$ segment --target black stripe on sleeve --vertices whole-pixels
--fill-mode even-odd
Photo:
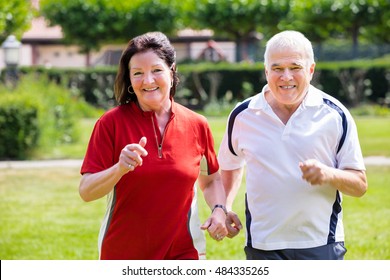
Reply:
[[[342,147],[345,140],[347,131],[348,125],[347,121],[346,116],[342,109],[334,103],[328,99],[326,99],[324,98],[323,100],[325,104],[326,104],[337,111],[340,115],[342,119],[342,125],[343,129],[342,136],[339,142],[338,148],[337,149],[337,153],[339,152]]]
[[[233,148],[232,141],[232,133],[235,120],[238,115],[243,111],[248,108],[249,102],[250,104],[251,99],[248,99],[248,100],[242,103],[234,109],[230,115],[228,123],[228,146],[231,153],[237,156],[237,155]]]

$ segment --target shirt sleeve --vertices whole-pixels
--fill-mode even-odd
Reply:
[[[111,132],[113,129],[105,117],[104,116],[98,120],[95,125],[89,142],[84,160],[81,169],[80,174],[89,173],[94,173],[99,172],[108,168],[114,165],[114,161],[113,157],[114,153],[113,134]]]
[[[238,125],[236,121],[233,128],[232,128],[230,137],[228,137],[229,130],[226,130],[222,140],[220,146],[218,154],[218,160],[221,170],[232,170],[240,168],[244,166],[245,162],[239,150],[238,143],[238,137],[235,136],[240,133],[238,131]],[[231,147],[235,152],[237,154],[233,154],[229,146],[228,141],[231,141]]]
[[[204,118],[202,122],[203,122],[202,128],[203,132],[201,133],[202,137],[200,138],[201,142],[200,144],[204,146],[203,153],[200,164],[200,173],[203,175],[209,175],[214,173],[218,171],[219,169],[219,165],[216,154],[214,146],[214,139],[209,125],[206,118]]]
[[[349,112],[345,112],[347,117],[347,121],[348,125],[347,131],[346,138],[342,147],[336,157],[337,161],[337,167],[340,169],[347,169],[366,170],[359,140],[358,135],[357,128],[355,122]]]

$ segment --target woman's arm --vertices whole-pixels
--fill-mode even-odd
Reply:
[[[111,167],[105,170],[95,173],[86,173],[82,176],[79,187],[79,191],[81,198],[85,201],[92,201],[100,198],[108,194],[122,177],[124,175],[130,171],[134,171],[137,167],[142,165],[142,157],[146,156],[147,152],[144,148],[147,142],[146,137],[142,137],[139,143],[129,144],[123,148],[119,157],[119,161]]]
[[[225,222],[226,218],[226,214],[223,208],[215,207],[217,205],[222,205],[224,208],[226,204],[226,198],[220,175],[217,171],[216,173],[209,175],[199,175],[198,180],[199,186],[203,193],[206,202],[212,211],[211,215],[201,227],[203,230],[207,229],[211,237],[219,241],[223,239],[227,234],[226,224]]]

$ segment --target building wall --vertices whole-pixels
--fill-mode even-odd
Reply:
[[[79,48],[76,46],[68,46],[59,44],[55,45],[38,45],[22,44],[20,51],[20,66],[30,66],[35,65],[39,66],[72,68],[77,67],[86,67],[86,55],[78,52]],[[207,42],[187,42],[183,43],[173,43],[177,54],[177,61],[179,62],[190,58],[190,59],[194,60],[198,59],[203,49],[207,47]],[[92,66],[100,65],[104,65],[103,56],[106,51],[116,51],[120,53],[122,52],[126,45],[108,45],[104,46],[97,52],[92,52],[90,56],[90,61]],[[227,61],[234,62],[235,58],[235,44],[232,42],[218,42],[218,45],[225,56]],[[3,49],[0,52],[0,69],[5,67],[4,62]]]

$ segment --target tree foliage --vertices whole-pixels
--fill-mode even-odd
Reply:
[[[352,48],[353,57],[356,57],[358,53],[359,40],[362,34],[363,28],[370,28],[374,26],[378,26],[380,23],[380,16],[382,11],[386,11],[386,5],[388,10],[390,6],[390,2],[388,0],[382,1],[381,6],[378,0],[339,0],[334,2],[331,7],[334,15],[334,19],[338,24],[337,28],[340,34],[345,38],[350,38],[353,43],[353,50]]]
[[[57,25],[61,26],[65,42],[79,45],[82,52],[88,52],[92,50],[98,50],[103,42],[110,41],[122,31],[120,26],[116,24],[120,19],[119,15],[112,7],[108,7],[106,0],[61,0],[57,1],[47,0],[42,0],[40,10],[41,14],[48,20],[51,26]]]
[[[194,1],[188,0],[193,3],[192,9],[188,11],[191,27],[204,28],[212,29],[218,36],[225,36],[235,41],[239,50],[242,49],[242,53],[237,53],[237,60],[241,60],[241,58],[245,58],[249,52],[250,44],[256,41],[259,32],[262,34],[271,34],[278,30],[278,25],[281,19],[285,17],[289,10],[289,0],[227,0],[223,1],[211,0],[204,0]]]
[[[334,1],[332,0],[310,1],[300,0],[290,1],[291,9],[286,18],[283,19],[281,26],[284,29],[294,29],[302,32],[314,42],[320,43],[326,40],[332,33],[333,35],[338,24],[335,20],[331,7]]]
[[[372,24],[368,25],[364,25],[362,28],[362,37],[367,40],[376,43],[390,43],[390,0],[378,0],[376,1],[370,1],[371,5],[369,8],[370,12],[372,9]]]
[[[33,13],[30,1],[22,0],[9,0],[7,1],[0,1],[0,42],[3,42],[8,36],[12,34],[19,38],[20,38],[25,31],[29,28]]]
[[[163,0],[139,0],[135,2],[132,8],[129,12],[132,16],[132,21],[128,24],[128,28],[133,30],[135,32],[130,36],[135,36],[151,31],[160,31],[165,33],[168,35],[172,35],[182,27],[180,17],[182,16],[181,9],[179,1]]]
[[[236,42],[237,46],[237,60],[248,59],[255,52],[259,41],[263,37],[268,38],[272,35],[284,29],[296,29],[306,34],[308,38],[319,45],[332,38],[350,39],[353,44],[352,54],[358,54],[359,42],[390,43],[390,0],[321,0],[317,1],[297,0],[180,0],[133,0],[129,1],[117,0],[40,0],[40,14],[44,16],[51,25],[60,25],[64,35],[64,42],[79,45],[81,50],[86,53],[100,48],[103,43],[118,42],[126,42],[131,38],[144,32],[157,30],[173,36],[178,29],[185,27],[196,29],[212,29],[216,38],[227,38]],[[0,39],[4,39],[9,34],[21,35],[27,28],[31,18],[30,1],[24,0],[9,0],[0,2]]]
[[[129,1],[107,0],[41,0],[41,14],[49,21],[51,25],[61,25],[65,41],[70,43],[77,44],[81,47],[81,51],[86,53],[92,50],[98,50],[103,43],[119,41],[127,41],[132,37],[148,31],[152,31],[159,30],[168,34],[172,33],[176,28],[175,18],[178,14],[170,0],[135,0]]]
[[[321,44],[331,38],[340,38],[352,40],[352,56],[356,57],[358,53],[359,43],[362,39],[379,42],[388,42],[390,31],[390,18],[389,20],[390,2],[387,0],[325,0],[317,1],[295,0],[291,2],[291,9],[289,14],[283,22],[282,26],[285,28],[296,29],[304,33],[314,42]]]

